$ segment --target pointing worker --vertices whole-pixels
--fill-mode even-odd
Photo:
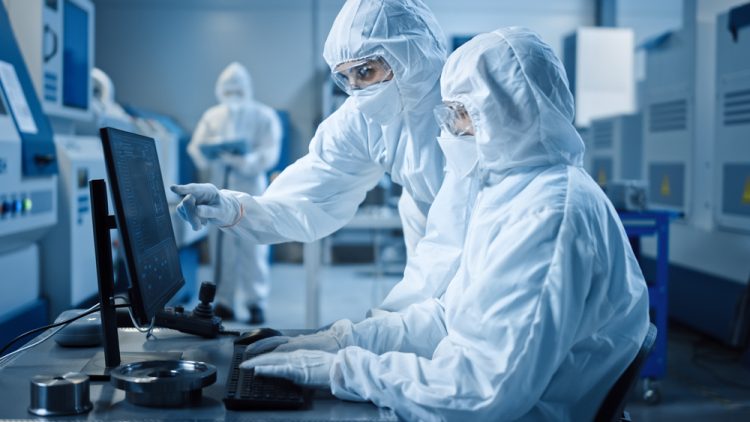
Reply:
[[[366,194],[385,173],[404,188],[399,207],[409,257],[413,254],[414,245],[424,236],[427,213],[443,181],[444,157],[435,140],[440,131],[432,115],[433,109],[440,101],[439,77],[446,55],[443,35],[432,13],[421,0],[348,0],[336,18],[324,47],[324,55],[336,81],[350,96],[339,109],[320,124],[310,144],[308,154],[285,169],[262,195],[218,189],[210,184],[196,184],[173,187],[176,193],[186,195],[179,207],[182,216],[196,228],[208,223],[260,243],[295,241],[307,242],[324,237],[344,226],[353,216]],[[431,286],[405,286],[380,307],[391,312],[435,294]]]

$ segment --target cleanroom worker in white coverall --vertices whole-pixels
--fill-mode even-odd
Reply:
[[[429,214],[426,239],[445,227],[431,223],[456,207],[468,208],[469,218],[459,266],[443,295],[354,324],[346,320],[336,322],[330,329],[303,337],[271,337],[248,346],[246,356],[273,349],[268,353],[247,360],[241,365],[263,375],[287,378],[300,384],[329,389],[337,398],[368,401],[392,409],[405,420],[591,421],[606,394],[637,353],[649,327],[647,287],[616,212],[599,187],[581,167],[584,147],[573,125],[574,105],[563,67],[548,45],[527,28],[508,28],[477,36],[453,53],[447,61],[441,79],[443,103],[434,110],[443,130],[437,141],[445,152],[449,174]],[[476,200],[467,202],[460,179],[478,182]],[[422,256],[419,243],[414,258],[427,268],[435,261],[429,256]]]
[[[210,170],[211,180],[215,185],[255,195],[262,195],[268,183],[266,174],[277,164],[280,155],[282,131],[279,117],[273,109],[253,99],[251,77],[245,67],[235,61],[224,69],[216,82],[215,93],[219,104],[207,110],[203,115],[195,130],[187,151],[199,169]],[[217,270],[216,314],[224,318],[233,318],[235,304],[238,292],[250,314],[250,324],[263,324],[266,304],[270,289],[269,260],[269,245],[260,245],[253,238],[219,234],[215,228],[211,236],[211,248]],[[226,143],[243,141],[246,149],[241,153],[223,152],[214,160],[209,160],[201,151],[201,145]]]
[[[407,258],[413,254],[414,245],[424,236],[427,213],[442,183],[444,171],[444,157],[435,140],[440,130],[432,115],[434,107],[440,103],[440,73],[447,55],[443,34],[430,10],[419,0],[348,0],[335,20],[324,47],[324,56],[337,82],[350,96],[342,106],[320,124],[310,144],[308,154],[285,169],[263,195],[257,196],[239,191],[219,190],[207,183],[173,187],[176,193],[186,195],[178,209],[183,217],[196,228],[208,222],[220,226],[223,230],[263,243],[294,241],[308,242],[328,235],[342,227],[351,219],[368,191],[374,187],[385,173],[404,188],[399,207],[407,249]],[[381,305],[382,310],[393,311],[423,299],[422,290],[412,291],[406,286]]]

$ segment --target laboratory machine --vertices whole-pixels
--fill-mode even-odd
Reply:
[[[688,214],[690,210],[694,132],[695,74],[694,65],[695,55],[695,33],[687,23],[683,28],[663,34],[646,45],[646,79],[644,83],[643,100],[643,112],[644,178],[649,182],[649,201],[652,206]]]
[[[715,147],[716,158],[715,163],[717,182],[715,207],[716,221],[725,228],[750,232],[750,3],[733,9],[719,16],[716,28],[717,48],[715,132],[716,136]]]
[[[746,0],[719,0],[708,2],[684,0],[682,28],[667,32],[645,43],[646,57],[646,78],[643,83],[643,173],[649,187],[649,208],[674,211],[683,216],[670,227],[670,256],[669,317],[734,346],[742,345],[748,330],[747,303],[749,270],[747,264],[747,254],[750,249],[750,237],[742,227],[745,181],[741,180],[743,164],[747,157],[738,140],[731,138],[734,134],[748,133],[742,117],[743,109],[741,61],[748,55],[739,53],[726,43],[737,33],[737,43],[749,32],[747,26],[735,25],[734,32],[729,22]],[[644,239],[642,246],[644,274],[653,275],[657,246],[653,240]],[[724,183],[717,181],[725,174],[732,177]],[[727,53],[733,54],[731,62],[726,60]]]
[[[640,113],[593,119],[589,128],[587,147],[591,158],[591,174],[600,186],[605,187],[608,183],[618,180],[637,180],[641,178],[642,151],[642,118]]]
[[[32,81],[11,28],[4,4],[0,4],[0,270],[2,277],[0,284],[0,343],[4,343],[21,332],[46,322],[48,305],[40,291],[40,254],[39,241],[57,221],[57,180],[58,164],[51,127],[34,92]]]
[[[9,13],[11,27],[16,37],[44,112],[50,121],[54,135],[54,143],[59,169],[57,192],[57,225],[43,237],[40,248],[41,260],[40,270],[42,294],[49,300],[50,309],[49,318],[53,319],[63,311],[94,299],[97,292],[89,195],[87,183],[89,179],[107,177],[99,139],[95,136],[81,136],[76,130],[76,124],[93,121],[92,101],[93,88],[91,75],[94,61],[94,6],[91,0],[2,0]]]

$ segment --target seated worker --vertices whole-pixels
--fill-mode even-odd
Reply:
[[[648,302],[646,285],[615,209],[581,166],[584,146],[572,123],[575,108],[563,67],[548,45],[529,29],[507,28],[477,36],[451,54],[443,70],[441,83],[444,105],[435,110],[444,130],[440,141],[451,169],[468,172],[482,184],[468,224],[460,266],[442,298],[425,300],[402,311],[374,317],[354,325],[340,321],[327,331],[290,339],[272,352],[244,361],[242,366],[268,376],[284,377],[301,384],[330,389],[340,399],[369,400],[377,405],[394,409],[399,417],[409,420],[534,420],[581,421],[592,420],[605,395],[639,350],[648,328]],[[310,343],[320,345],[322,337],[329,339],[329,350],[305,350]],[[248,347],[256,351],[274,346],[272,338]]]

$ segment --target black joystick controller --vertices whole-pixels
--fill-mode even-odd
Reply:
[[[212,304],[210,303],[214,300],[216,292],[216,284],[209,282],[202,282],[199,292],[199,298],[200,302],[193,311],[194,317],[210,319],[214,316]]]
[[[180,306],[173,308],[166,308],[156,314],[155,326],[174,329],[183,332],[197,335],[208,338],[216,338],[222,329],[222,320],[218,317],[214,315],[211,303],[215,297],[216,289],[216,284],[209,282],[203,282],[200,287],[199,296],[200,303],[195,308],[192,312],[185,312],[184,308]]]

